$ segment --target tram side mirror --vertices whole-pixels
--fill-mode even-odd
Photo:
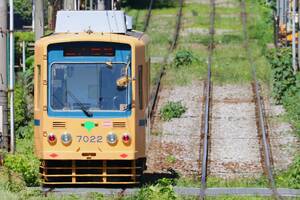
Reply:
[[[118,87],[122,88],[127,87],[130,81],[131,80],[127,77],[129,76],[124,76],[120,77],[119,79],[117,79],[116,83]]]

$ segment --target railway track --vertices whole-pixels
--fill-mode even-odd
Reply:
[[[130,188],[126,189],[114,188],[55,188],[51,189],[42,189],[43,194],[47,197],[50,193],[58,195],[76,194],[79,195],[86,195],[89,193],[100,193],[106,196],[122,197],[129,195],[133,195],[139,192],[139,188]],[[272,196],[273,194],[272,190],[265,188],[206,188],[206,196],[212,196],[228,195],[251,196],[259,196],[263,197]],[[182,195],[198,197],[201,193],[201,188],[185,187],[175,187],[174,190],[177,195]],[[283,188],[279,188],[278,191],[281,196],[286,197],[300,197],[300,190],[294,189]],[[40,188],[28,188],[31,190],[40,190]]]
[[[176,47],[179,35],[181,24],[182,12],[183,8],[184,0],[179,0],[179,8],[177,14],[175,31],[173,37],[172,43],[170,44],[167,55],[164,57],[163,61],[159,74],[156,79],[152,90],[150,96],[150,98],[148,106],[148,110],[147,117],[148,115],[150,120],[154,113],[154,110],[159,92],[161,84],[161,81],[165,73],[167,62],[169,56],[173,51]]]
[[[248,61],[251,67],[253,82],[252,84],[255,98],[258,129],[258,131],[260,134],[262,138],[263,153],[264,167],[265,172],[268,178],[269,184],[270,187],[273,193],[274,198],[277,199],[281,199],[281,198],[276,188],[276,185],[274,177],[273,168],[271,160],[271,153],[269,141],[267,137],[268,137],[268,131],[266,118],[264,109],[264,105],[262,97],[260,93],[260,85],[257,76],[255,63],[253,59],[252,53],[249,47],[249,42],[247,30],[247,18],[246,5],[245,0],[241,0],[240,4],[241,8],[241,14],[243,27],[244,43],[244,47],[247,55]]]
[[[144,24],[143,32],[146,32],[149,25],[150,20],[152,12],[152,8],[153,6],[154,0],[151,0],[149,4],[148,10]]]
[[[246,7],[245,0],[241,0],[240,4],[241,8],[241,17],[243,26],[244,46],[249,64],[251,66],[251,70],[253,81],[252,85],[253,87],[253,91],[255,107],[257,127],[257,131],[261,137],[261,141],[263,152],[261,152],[261,156],[264,162],[263,168],[268,178],[271,191],[272,191],[272,196],[277,199],[282,199],[277,191],[273,174],[272,166],[271,161],[271,155],[270,146],[268,138],[267,126],[265,117],[263,101],[260,92],[260,88],[256,73],[256,67],[252,57],[250,49],[248,43],[247,22]],[[202,117],[202,128],[201,132],[202,144],[202,151],[201,181],[200,198],[204,199],[206,195],[206,191],[207,187],[206,185],[208,166],[208,162],[209,143],[211,122],[210,120],[212,112],[211,106],[212,104],[212,83],[211,78],[212,58],[214,47],[214,38],[215,30],[214,26],[215,22],[216,8],[216,4],[215,0],[210,0],[210,5],[211,9],[210,16],[210,40],[208,48],[208,70],[206,82],[204,90],[204,100],[204,113]]]
[[[200,195],[201,199],[204,199],[205,195],[206,185],[207,171],[208,157],[208,141],[210,126],[211,101],[212,84],[211,77],[212,59],[214,47],[215,24],[216,3],[215,0],[210,0],[210,9],[211,7],[210,16],[210,28],[209,32],[210,36],[210,41],[208,47],[208,59],[207,72],[207,76],[204,93],[205,97],[204,115],[202,119],[205,119],[202,123],[203,127],[204,127],[202,131],[203,139],[203,149],[202,158],[201,179],[201,190]]]

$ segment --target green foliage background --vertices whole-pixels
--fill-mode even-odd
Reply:
[[[31,20],[32,12],[32,1],[30,0],[14,0],[14,9],[15,13],[19,14],[24,21],[29,21]]]

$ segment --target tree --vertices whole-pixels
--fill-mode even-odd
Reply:
[[[48,27],[51,31],[52,30],[55,28],[56,18],[57,11],[63,8],[63,1],[61,0],[49,0],[48,11]]]
[[[32,14],[32,0],[14,0],[14,9],[15,13],[19,15],[22,20],[27,23],[27,22],[31,22]]]

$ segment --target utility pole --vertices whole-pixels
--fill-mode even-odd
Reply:
[[[42,0],[34,0],[35,10],[35,21],[34,19],[35,25],[34,24],[35,31],[35,40],[37,40],[41,38],[44,34],[44,1]]]
[[[34,33],[35,28],[34,30],[35,20],[35,5],[34,1],[36,0],[32,0],[32,30]]]
[[[7,88],[7,64],[6,60],[7,54],[7,6],[7,0],[1,0],[0,3],[0,148],[8,150],[8,126],[7,107],[8,103]]]
[[[10,82],[9,86],[10,96],[10,149],[11,153],[14,153],[15,151],[15,142],[14,123],[14,34],[13,36],[14,28],[14,15],[13,4],[13,0],[9,0],[10,4],[9,6],[10,10],[9,14],[10,18],[10,22],[9,26],[10,26],[9,30],[10,36]]]
[[[90,0],[89,3],[89,9],[92,10],[93,10],[93,0]]]
[[[75,10],[75,5],[74,2],[75,4],[74,0],[64,0],[64,10]]]
[[[298,0],[298,71],[300,67],[300,0]]]
[[[105,10],[105,4],[104,0],[97,0],[97,10]]]
[[[297,70],[296,55],[296,1],[298,0],[293,0],[291,7],[292,5],[292,16],[291,14],[292,20],[292,63],[294,71],[295,74]]]

